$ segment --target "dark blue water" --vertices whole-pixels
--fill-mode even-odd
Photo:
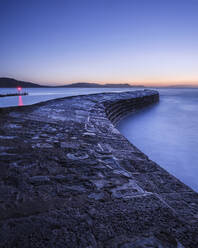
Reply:
[[[195,190],[198,191],[198,89],[160,89],[160,102],[145,109],[141,110],[134,114],[128,116],[118,124],[118,128],[122,134],[151,159],[156,162],[168,171]]]

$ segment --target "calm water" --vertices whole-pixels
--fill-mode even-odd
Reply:
[[[72,88],[27,88],[29,89],[25,89],[21,92],[23,92],[27,91],[30,94],[27,96],[23,96],[19,97],[19,96],[6,97],[0,98],[0,108],[3,107],[28,105],[52,99],[70,96],[89,94],[93,93],[108,92],[117,92],[122,91],[135,90],[135,88],[131,89],[130,87],[129,89],[123,88]],[[0,94],[7,93],[17,93],[17,89],[7,88],[0,88]]]
[[[160,89],[160,102],[125,118],[119,123],[118,128],[122,134],[126,137],[135,145],[152,159],[168,171],[198,192],[198,89]],[[61,97],[75,95],[114,91],[115,92],[130,90],[121,88],[114,89],[102,88],[85,89],[73,88],[68,89],[64,88],[33,88],[28,90],[29,96],[0,98],[0,107],[14,106],[21,105],[26,105]],[[16,90],[10,89],[0,89],[0,94],[3,93],[16,92]]]
[[[119,123],[118,128],[122,134],[142,151],[149,156],[149,158],[156,162],[168,171],[195,190],[198,191],[198,89],[160,89],[160,102],[157,104],[139,111],[136,113],[125,118]]]

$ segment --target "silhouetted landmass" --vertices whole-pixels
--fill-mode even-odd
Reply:
[[[30,82],[26,82],[10,78],[5,77],[1,77],[0,80],[0,88],[15,88],[19,86],[26,88],[46,87],[53,87],[76,88],[120,88],[139,87],[144,87],[143,85],[139,85],[121,84],[101,84],[84,82],[80,82],[58,86],[54,86],[42,85]]]
[[[1,78],[0,79],[0,88],[15,88],[19,86],[27,88],[45,87],[47,86],[44,86],[37,84],[29,82],[19,81],[11,78],[3,77]]]
[[[64,87],[73,88],[77,87],[82,88],[121,88],[138,87],[145,87],[142,85],[132,85],[124,83],[122,84],[102,84],[92,83],[82,82],[78,82],[80,83],[75,83],[67,85],[59,86],[60,87]]]

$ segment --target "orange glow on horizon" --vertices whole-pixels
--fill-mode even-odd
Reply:
[[[181,85],[198,86],[198,79],[193,78],[193,79],[186,79],[181,80],[181,78],[177,80],[177,79],[172,80],[167,78],[160,79],[156,78],[152,79],[128,79],[124,78],[120,80],[111,78],[113,79],[101,80],[95,80],[91,78],[87,77],[87,78],[76,78],[72,80],[69,80],[61,78],[55,78],[55,77],[50,79],[46,78],[39,79],[39,77],[35,78],[31,78],[31,80],[28,76],[28,78],[21,78],[16,80],[37,83],[44,86],[58,86],[71,84],[80,82],[91,83],[96,83],[101,85],[106,84],[129,84],[133,86],[134,85],[140,85],[148,87],[159,87]],[[17,86],[17,90],[20,91],[23,89],[19,86],[18,88]]]
[[[128,81],[101,81],[83,80],[80,80],[76,81],[71,81],[59,82],[55,84],[54,84],[51,82],[45,83],[45,85],[52,85],[59,86],[64,85],[71,84],[79,82],[94,83],[101,84],[99,85],[112,84],[128,84],[132,86],[138,85],[140,86],[153,87],[151,86],[157,87],[174,86],[179,85],[183,85],[188,86],[186,85],[193,86],[198,86],[198,80],[196,81],[186,81],[188,80],[182,81],[144,81],[132,81],[134,80]]]

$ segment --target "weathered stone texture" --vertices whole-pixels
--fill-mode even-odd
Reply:
[[[107,93],[63,98],[25,107],[2,109],[0,115],[0,247],[11,248],[20,247],[51,247],[65,247],[100,248],[104,247],[115,248],[141,248],[145,247],[168,248],[198,248],[198,195],[189,188],[152,161],[121,135],[114,125],[126,114],[158,101],[159,96],[156,91],[137,91],[124,93]]]

